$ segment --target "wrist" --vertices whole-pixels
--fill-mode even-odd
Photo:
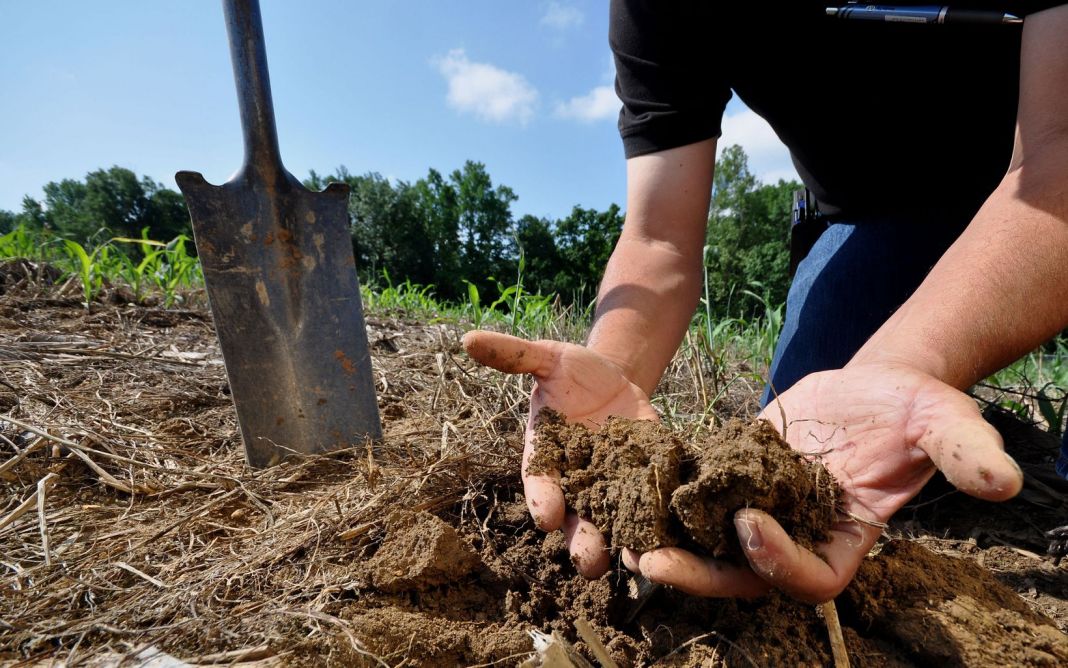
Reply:
[[[886,350],[862,350],[846,363],[846,368],[861,366],[881,366],[886,367],[909,368],[941,380],[946,377],[945,364],[934,356],[896,351]]]
[[[879,366],[911,369],[940,380],[945,383],[962,389],[971,385],[973,381],[968,374],[954,373],[947,358],[936,350],[935,346],[887,340],[877,333],[852,357],[845,367],[868,366]]]
[[[617,370],[626,380],[642,389],[647,395],[651,395],[652,388],[646,388],[641,381],[644,377],[650,375],[645,370],[639,367],[633,355],[627,351],[619,350],[617,346],[598,340],[591,336],[585,347],[595,353]]]

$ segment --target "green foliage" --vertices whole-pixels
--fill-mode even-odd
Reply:
[[[180,299],[182,289],[194,288],[203,285],[203,277],[200,265],[196,257],[188,253],[186,244],[191,239],[182,233],[166,244],[149,239],[149,227],[144,227],[140,239],[121,237],[112,238],[108,243],[134,244],[140,249],[141,255],[140,261],[124,253],[118,254],[119,266],[116,273],[134,292],[135,300],[142,299],[146,277],[163,296],[165,306],[170,307]]]
[[[556,293],[574,298],[579,295],[596,293],[603,271],[621,233],[624,217],[618,206],[612,204],[607,211],[603,212],[575,206],[569,216],[559,221],[556,226],[556,233],[561,265],[554,281]]]
[[[332,177],[324,178],[313,171],[305,184],[318,190],[331,181],[342,181],[351,187],[349,210],[354,252],[365,281],[383,271],[418,284],[434,284],[442,297],[449,299],[463,298],[468,280],[485,293],[496,287],[489,276],[509,274],[513,271],[516,259],[512,239],[513,218],[510,208],[516,197],[510,187],[494,185],[483,164],[469,161],[446,177],[434,170],[413,185],[403,181],[393,184],[376,172],[354,177],[342,166]]]
[[[418,283],[432,283],[435,277],[433,273],[433,240],[417,211],[417,196],[411,185],[401,182],[395,187],[377,172],[355,177],[342,167],[328,180],[346,183],[351,189],[348,207],[354,253],[359,267],[369,276],[377,276],[382,270]],[[326,185],[325,180],[313,171],[306,184],[318,190]]]
[[[54,246],[51,239],[41,231],[34,231],[22,224],[17,224],[13,229],[0,236],[0,258],[23,258],[31,260],[47,260],[54,254],[53,250]]]
[[[107,170],[101,169],[88,173],[83,181],[72,179],[50,182],[43,187],[45,197],[43,203],[28,197],[24,198],[23,209],[19,222],[35,228],[48,228],[64,238],[75,241],[84,246],[92,245],[94,239],[137,235],[140,229],[147,227],[153,238],[170,238],[189,232],[189,222],[182,196],[147,177],[139,178],[130,170],[115,166]]]
[[[994,392],[993,403],[1014,413],[1024,420],[1042,424],[1045,429],[1056,435],[1064,434],[1068,415],[1068,330],[1039,348],[994,374],[979,386]]]
[[[385,285],[372,281],[361,282],[361,295],[364,306],[370,310],[400,311],[412,317],[419,317],[433,322],[438,320],[441,313],[445,308],[435,299],[432,285],[419,285],[407,280],[397,285],[393,284],[387,271],[382,271],[382,278]]]
[[[605,212],[575,207],[569,216],[557,222],[529,215],[515,221],[510,208],[517,198],[508,186],[494,184],[483,164],[469,161],[446,176],[434,169],[415,183],[389,181],[375,172],[356,177],[340,166],[330,178],[312,171],[304,185],[320,190],[333,180],[350,185],[349,212],[354,253],[363,282],[374,282],[383,272],[416,285],[435,285],[435,293],[440,299],[471,302],[475,292],[482,301],[500,299],[509,286],[492,277],[522,275],[522,290],[508,292],[514,306],[522,301],[515,299],[516,294],[559,295],[565,303],[584,302],[595,293],[604,268],[622,228],[623,214],[614,204]]]
[[[752,317],[758,313],[762,302],[784,304],[788,288],[789,246],[788,242],[793,191],[801,186],[796,182],[780,180],[777,184],[763,184],[749,171],[747,155],[736,145],[725,148],[717,162],[709,219],[705,257],[709,281],[707,299],[712,312],[719,316]],[[757,288],[761,294],[758,300],[732,300],[737,290]]]
[[[82,290],[83,303],[88,308],[106,286],[125,285],[131,289],[135,300],[141,300],[151,288],[162,297],[165,306],[172,306],[182,299],[183,292],[203,287],[203,277],[198,259],[188,252],[189,237],[180,234],[167,243],[150,239],[148,226],[142,229],[140,238],[113,237],[95,245],[62,238],[47,229],[35,229],[19,223],[16,228],[0,236],[0,260],[19,258],[52,263],[69,275],[77,277]]]
[[[437,170],[430,169],[426,178],[418,180],[413,186],[416,204],[416,214],[423,223],[428,239],[432,245],[432,257],[428,263],[432,270],[433,278],[429,281],[435,284],[444,299],[462,299],[465,289],[464,278],[470,275],[464,263],[459,233],[459,207],[458,194],[452,184]]]
[[[43,229],[47,223],[46,217],[41,203],[26,195],[22,201],[23,209],[17,218],[16,223],[32,229]]]
[[[90,253],[77,241],[67,239],[63,241],[64,247],[77,275],[81,281],[83,292],[83,305],[89,308],[102,286],[110,258],[109,245],[105,244],[98,246]]]
[[[707,273],[704,288],[706,296],[701,299],[701,306],[692,325],[694,337],[712,364],[714,378],[720,378],[725,371],[729,361],[746,360],[755,372],[753,380],[762,383],[771,362],[777,342],[783,326],[784,305],[768,301],[767,296],[748,290],[741,291],[740,299],[746,307],[741,309],[752,314],[746,317],[734,316],[723,317],[715,314],[714,307],[708,300],[710,289]]]
[[[5,234],[15,229],[18,224],[18,216],[12,212],[4,210],[0,210],[0,234]]]
[[[549,294],[557,292],[557,276],[561,274],[564,268],[552,222],[547,219],[526,214],[516,222],[515,243],[523,259],[526,285],[528,289],[536,293]]]
[[[511,233],[513,222],[510,206],[517,198],[512,189],[502,185],[494,186],[483,164],[467,161],[462,170],[455,170],[449,177],[451,185],[455,188],[462,262],[466,276],[485,287],[489,287],[491,281],[485,277],[509,274],[513,265],[514,249]]]
[[[132,290],[134,294],[135,301],[139,301],[142,297],[147,284],[145,279],[153,277],[159,269],[160,258],[164,251],[166,245],[148,238],[148,228],[144,227],[141,239],[125,238],[117,238],[113,241],[124,243],[137,244],[141,252],[141,258],[138,259],[127,254],[121,254],[120,259],[119,275]]]
[[[1051,383],[1048,383],[1038,390],[1037,403],[1039,411],[1046,423],[1049,431],[1058,436],[1063,435],[1065,417],[1068,412],[1068,391]]]

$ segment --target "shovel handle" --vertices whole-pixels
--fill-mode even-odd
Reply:
[[[265,48],[259,0],[223,0],[223,4],[239,105],[245,149],[244,173],[254,172],[271,182],[285,172],[280,157]]]

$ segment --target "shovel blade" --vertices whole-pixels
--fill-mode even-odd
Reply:
[[[221,186],[209,185],[198,172],[179,172],[175,178],[185,197],[248,462],[253,467],[272,466],[289,455],[320,453],[381,439],[381,428],[358,282],[348,227],[347,186],[334,183],[321,193],[310,192],[284,170],[273,179],[246,178],[243,173]]]

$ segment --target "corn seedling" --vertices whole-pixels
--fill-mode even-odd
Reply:
[[[64,246],[74,268],[74,272],[81,281],[83,296],[83,305],[88,309],[102,286],[103,278],[97,265],[97,256],[107,247],[103,245],[99,246],[90,253],[78,242],[71,240],[64,240]]]
[[[119,269],[119,275],[132,289],[136,301],[140,301],[143,291],[146,286],[146,279],[155,275],[158,270],[161,255],[166,251],[166,244],[148,238],[148,227],[142,229],[140,239],[118,237],[112,240],[119,243],[138,244],[142,256],[139,262],[125,254],[121,254],[121,265]]]

